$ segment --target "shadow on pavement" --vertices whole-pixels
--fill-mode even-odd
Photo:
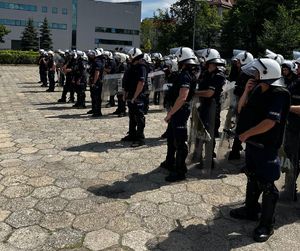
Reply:
[[[120,117],[110,114],[106,114],[100,117],[93,117],[89,114],[85,113],[82,114],[64,114],[53,116],[48,116],[48,118],[68,119],[90,119],[99,120],[106,119],[104,120],[111,119],[121,119],[125,117]],[[66,109],[66,110],[70,109],[79,110],[81,109],[78,109],[71,107],[66,108],[62,109],[58,109],[60,107],[57,107],[57,109],[49,109],[50,110],[62,110]],[[43,109],[44,110],[49,110],[47,109]],[[43,110],[41,109],[39,109],[39,110]]]
[[[69,151],[76,151],[99,152],[105,152],[109,150],[116,149],[127,148],[130,146],[131,142],[112,141],[110,142],[104,142],[98,143],[100,142],[94,142],[78,146],[76,146],[64,149],[64,150]],[[159,139],[161,138],[146,138],[145,140],[146,144],[143,146],[136,148],[131,148],[131,150],[145,148],[159,146],[166,143],[165,141],[161,140]]]
[[[147,250],[180,251],[184,250],[195,251],[201,251],[199,250],[212,251],[221,250],[227,251],[247,246],[256,243],[252,238],[252,232],[259,222],[253,222],[242,220],[241,221],[230,218],[229,213],[231,209],[241,205],[242,203],[231,204],[213,208],[214,219],[202,223],[199,219],[199,224],[195,223],[196,219],[185,222],[184,221],[176,220],[178,227],[169,233],[167,237],[161,237],[150,240],[146,243]],[[300,215],[300,210],[294,206],[288,206],[279,204],[277,208],[275,231],[284,225],[288,225],[299,221]],[[257,246],[251,248],[245,250],[256,250]],[[262,244],[256,244],[262,246],[260,250],[264,250]],[[274,236],[269,239],[272,240]]]
[[[128,199],[133,195],[140,192],[149,191],[157,189],[161,187],[170,183],[165,182],[164,177],[165,179],[166,173],[160,168],[158,168],[146,174],[142,174],[134,173],[126,177],[128,181],[116,181],[111,185],[107,185],[93,186],[88,188],[87,190],[97,196],[103,196],[108,198],[123,199]]]

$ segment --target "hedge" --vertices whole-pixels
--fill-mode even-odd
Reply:
[[[37,61],[39,54],[38,52],[28,51],[23,51],[5,50],[0,50],[0,64],[37,64]]]

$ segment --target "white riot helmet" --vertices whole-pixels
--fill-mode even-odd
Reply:
[[[49,55],[54,56],[54,52],[50,50],[46,53]]]
[[[299,58],[295,60],[295,63],[299,65],[300,65],[300,56]],[[298,65],[298,67],[299,67],[299,66]]]
[[[74,50],[70,52],[70,55],[73,57],[71,58],[77,59],[77,52]]]
[[[124,63],[126,61],[127,57],[126,58],[127,55],[123,53],[117,52],[115,53],[115,57],[120,63]]]
[[[83,57],[85,53],[83,51],[77,50],[77,52],[76,52],[78,57],[82,58]]]
[[[148,64],[152,64],[152,61],[150,56],[148,55],[150,54],[145,53],[144,55],[144,59]]]
[[[202,52],[202,56],[204,59],[206,64],[207,63],[212,63],[222,65],[224,65],[224,60],[222,60],[219,52],[215,49],[208,48],[206,49]]]
[[[279,64],[280,65],[284,62],[284,58],[281,54],[277,54],[267,49],[266,50],[266,57],[269,58],[276,60]]]
[[[128,55],[130,56],[132,60],[138,59],[140,57],[141,59],[143,54],[142,51],[138,48],[133,48],[128,51]]]
[[[244,52],[242,52],[235,56],[234,59],[239,60],[242,66],[247,64],[253,61],[254,59],[253,55],[250,53],[246,51]]]
[[[104,53],[104,49],[102,48],[95,48],[95,50],[98,50],[102,55]]]
[[[112,52],[108,51],[105,51],[104,50],[103,55],[108,56],[106,57],[112,60],[113,59],[113,55]]]
[[[199,64],[198,61],[198,60],[194,52],[191,48],[185,47],[180,47],[175,54],[178,60],[178,63],[192,64],[195,65]]]
[[[255,59],[250,63],[246,65],[241,68],[242,71],[249,76],[257,76],[258,73],[259,75],[259,79],[263,82],[269,84],[273,86],[285,86],[282,77],[281,72],[281,68],[277,61],[273,59],[267,58],[263,58],[259,59]]]
[[[165,64],[170,67],[171,71],[174,72],[178,71],[178,67],[177,60],[175,59],[169,59],[165,61]]]
[[[297,71],[298,65],[296,64],[297,63],[290,60],[286,60],[282,63],[281,67],[283,68],[287,68],[292,72],[295,74],[297,74]]]
[[[42,54],[46,51],[44,49],[40,49],[39,52],[41,54]]]
[[[103,53],[101,50],[97,49],[94,50],[95,53],[95,57],[98,57],[102,55]],[[100,47],[100,49],[101,49],[101,48]]]

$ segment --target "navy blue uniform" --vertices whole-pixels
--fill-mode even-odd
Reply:
[[[96,116],[102,115],[101,110],[102,96],[101,98],[102,92],[103,78],[104,66],[104,62],[102,58],[97,57],[91,62],[90,71],[90,84],[91,84],[90,88],[92,104],[92,113]],[[94,76],[97,71],[99,72],[99,76],[94,85]]]
[[[71,71],[66,73],[65,76],[65,83],[63,87],[63,90],[61,100],[60,98],[59,102],[66,102],[66,97],[68,92],[70,92],[70,101],[73,102],[74,102],[74,92],[75,92],[73,83],[73,69],[75,65],[75,59],[70,59],[66,61],[63,67],[63,68],[71,70]]]
[[[168,168],[173,176],[184,176],[187,171],[185,161],[188,154],[187,137],[187,122],[190,115],[190,106],[189,102],[192,98],[194,94],[196,86],[196,78],[193,73],[191,69],[184,69],[178,75],[177,79],[173,79],[173,84],[169,91],[168,96],[168,102],[170,102],[170,106],[173,107],[178,97],[179,97],[180,89],[184,88],[188,88],[189,92],[188,97],[185,104],[174,114],[172,116],[168,124],[167,133],[167,146],[168,146],[166,159],[165,163]]]
[[[295,171],[296,176],[294,177],[296,181],[299,175],[299,171],[300,142],[300,115],[290,112],[288,116],[288,119],[285,133],[284,148],[285,152],[287,156],[291,161],[296,172]],[[300,106],[300,78],[297,78],[297,76],[294,76],[290,79],[286,79],[285,83],[286,83],[287,87],[290,92],[291,96],[291,105]],[[295,188],[296,191],[296,186]]]
[[[44,87],[48,85],[47,80],[47,64],[45,56],[40,56],[39,59],[39,67],[40,81],[42,82],[42,86],[44,86]]]
[[[258,148],[248,143],[246,145],[246,174],[248,178],[246,197],[246,211],[248,215],[259,214],[260,208],[258,200],[261,193],[263,194],[262,199],[261,217],[259,226],[269,230],[273,228],[275,206],[279,197],[277,188],[274,183],[280,176],[280,162],[278,156],[278,150],[282,143],[285,125],[290,105],[290,94],[285,88],[270,86],[268,90],[263,93],[261,88],[258,84],[249,95],[248,101],[241,111],[239,124],[236,132],[240,134],[256,126],[263,121],[267,119],[274,121],[275,125],[267,132],[250,137],[249,140],[265,145],[263,149]],[[237,214],[239,209],[233,210],[232,215]]]
[[[137,63],[139,64],[132,65],[124,75],[123,83],[124,89],[127,94],[129,114],[129,136],[137,140],[143,140],[145,136],[144,135],[145,120],[144,111],[144,106],[145,92],[148,74],[147,66],[142,63]],[[140,81],[144,82],[144,87],[142,91],[134,102],[133,104],[131,101],[133,98],[137,88],[138,84]]]
[[[52,57],[51,56],[48,60],[47,65],[48,74],[49,84],[49,89],[47,90],[52,91],[54,91],[55,87],[55,70],[52,70],[52,69],[54,65],[54,61]]]
[[[85,108],[85,96],[86,98],[85,91],[87,82],[86,75],[86,60],[85,62],[82,58],[78,59],[75,65],[74,70],[73,76],[73,80],[75,83],[75,90],[77,94],[77,101],[74,107],[83,108]]]
[[[209,71],[204,72],[202,80],[200,81],[198,90],[213,90],[214,92],[213,96],[209,98],[201,98],[201,106],[199,111],[201,119],[206,127],[206,129],[210,128],[209,121],[208,122],[209,114],[209,109],[213,102],[217,103],[216,104],[215,126],[214,127],[215,136],[217,136],[220,125],[220,118],[221,106],[220,99],[222,91],[223,85],[225,84],[226,78],[224,72],[218,69],[216,71],[212,72],[207,72]]]

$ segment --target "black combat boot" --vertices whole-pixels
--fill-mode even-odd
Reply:
[[[253,233],[253,239],[258,242],[263,242],[267,241],[274,232],[274,223],[275,221],[274,216],[275,208],[279,195],[278,196],[278,191],[274,184],[266,184],[265,187],[263,194],[262,201],[262,208],[260,222],[257,228],[256,227]]]
[[[261,192],[256,181],[249,178],[248,179],[248,180],[246,192],[246,205],[242,207],[236,209],[232,209],[230,212],[230,216],[233,218],[238,219],[244,219],[253,221],[257,221],[259,219],[259,215],[258,215],[261,210],[260,204],[258,202],[259,197]]]

